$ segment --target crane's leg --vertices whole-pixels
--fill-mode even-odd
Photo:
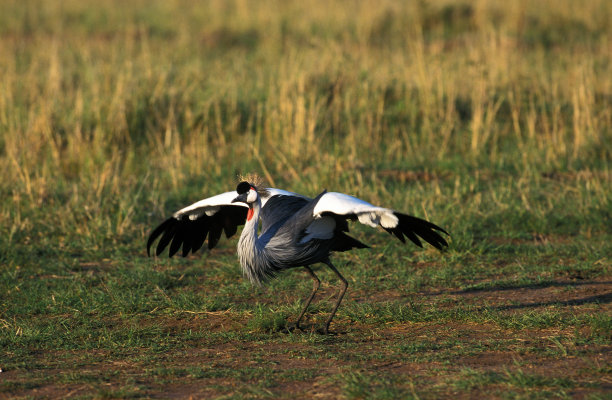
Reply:
[[[330,267],[336,274],[342,282],[342,287],[336,303],[329,317],[326,322],[323,332],[325,334],[329,334],[329,326],[339,306],[348,287],[348,283],[346,280],[339,272],[329,260],[323,262]]]
[[[299,325],[306,311],[314,297],[320,285],[320,280],[315,274],[309,266],[303,266],[306,270],[313,279],[313,289],[310,295],[306,301],[303,309],[297,319],[295,324],[295,328],[301,329]]]

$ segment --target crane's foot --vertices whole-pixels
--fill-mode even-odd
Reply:
[[[297,330],[303,331],[304,330],[299,324],[295,323],[288,323],[284,328],[280,329],[280,332],[283,333],[291,333]]]
[[[278,330],[279,333],[289,334],[297,331],[306,332],[316,333],[321,335],[330,336],[334,336],[340,334],[337,332],[330,331],[328,326],[324,326],[316,329],[312,325],[306,326],[299,325],[294,323],[288,323],[285,327]]]
[[[329,335],[330,333],[328,328],[324,327],[317,329],[316,332],[321,335]]]
[[[329,326],[324,326],[316,330],[317,333],[321,335],[332,336],[338,335],[338,332],[334,332],[329,330]]]

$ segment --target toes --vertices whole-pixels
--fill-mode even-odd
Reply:
[[[295,323],[288,323],[284,328],[280,329],[280,332],[283,333],[291,333],[297,330],[303,331],[303,329],[299,324]]]
[[[320,328],[316,330],[317,333],[323,335],[329,335],[334,334],[330,332],[327,326],[326,327]]]

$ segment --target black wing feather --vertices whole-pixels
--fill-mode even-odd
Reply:
[[[394,212],[398,219],[398,225],[394,228],[384,228],[389,234],[393,235],[405,244],[405,236],[416,245],[423,248],[423,245],[419,237],[436,248],[440,250],[448,246],[447,242],[437,231],[449,235],[445,230],[430,222],[416,217]],[[333,217],[336,221],[336,232],[335,237],[339,242],[336,248],[332,248],[332,250],[339,251],[345,251],[354,248],[362,248],[369,247],[342,232],[348,232],[347,220],[357,220],[357,214],[338,215],[331,212],[325,212],[321,215]],[[352,246],[348,240],[354,241]]]
[[[209,230],[208,226],[200,221],[198,221],[194,226],[194,232],[197,233],[194,237],[194,240],[192,244],[192,253],[194,253],[201,248],[208,234]]]
[[[235,234],[237,230],[238,225],[233,222],[231,216],[229,215],[225,215],[224,218],[224,222],[223,229],[227,238],[229,238]]]
[[[192,237],[188,234],[184,236],[184,240],[182,250],[182,257],[186,257],[189,253],[190,252],[193,240]]]
[[[177,229],[175,233],[174,237],[170,246],[169,255],[169,257],[171,257],[180,249],[184,242],[185,230]]]
[[[437,231],[450,235],[444,229],[428,221],[415,217],[395,212],[393,213],[399,218],[398,226],[391,231],[399,230],[418,246],[423,247],[418,237],[440,250],[448,246],[447,242]]]
[[[420,240],[419,239],[413,232],[408,231],[404,234],[416,245],[422,248],[423,246]]]
[[[150,256],[150,248],[154,241],[163,233],[174,223],[175,219],[173,218],[169,218],[161,224],[156,228],[153,231],[150,235],[147,242],[147,255]]]
[[[403,234],[401,230],[395,229],[391,232],[403,243],[405,243],[405,239]]]
[[[222,225],[215,224],[211,226],[208,237],[208,249],[211,249],[215,247],[219,240],[221,236],[222,230]]]
[[[182,257],[186,257],[192,249],[195,243],[202,234],[198,231],[198,224],[194,221],[195,222],[187,225],[185,232],[183,236]]]
[[[178,221],[177,221],[171,225],[163,234],[158,244],[156,251],[156,255],[159,256],[170,242],[174,236],[179,225]]]
[[[170,258],[182,248],[182,257],[187,256],[190,251],[194,253],[202,247],[208,236],[208,248],[211,249],[216,246],[223,231],[228,238],[235,234],[239,225],[243,225],[246,220],[247,208],[240,206],[224,205],[213,215],[209,216],[204,213],[193,220],[186,215],[181,216],[180,219],[172,217],[166,220],[152,231],[147,241],[147,254],[150,255],[150,249],[154,242],[161,236],[156,248],[156,255],[160,255],[170,243],[169,256]]]

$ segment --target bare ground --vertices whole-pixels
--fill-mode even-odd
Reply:
[[[37,361],[32,368],[2,371],[0,379],[13,385],[0,396],[15,398],[116,397],[188,398],[243,397],[283,397],[329,399],[361,396],[348,390],[347,375],[354,374],[392,377],[391,383],[420,398],[500,398],[505,391],[538,389],[579,399],[598,393],[605,396],[612,394],[612,380],[609,375],[612,362],[611,347],[605,344],[581,344],[574,339],[590,334],[589,329],[557,328],[505,329],[493,322],[404,323],[374,324],[352,321],[341,315],[335,321],[335,335],[300,341],[286,334],[274,332],[257,340],[223,339],[192,341],[183,348],[155,355],[140,356],[144,348],[118,354],[96,350],[80,352],[38,352],[33,359]],[[416,296],[425,304],[445,299],[437,305],[451,307],[454,302],[497,309],[508,315],[560,305],[563,311],[577,315],[594,312],[612,313],[612,281],[605,277],[591,280],[569,279],[516,287],[469,290],[424,291]],[[212,333],[236,332],[244,329],[249,317],[229,312],[185,315],[177,318],[169,316],[153,316],[142,324],[159,324],[170,334],[201,330]],[[374,302],[403,297],[400,293],[391,291],[372,295],[367,301]],[[350,293],[346,301],[366,301],[364,293]],[[312,332],[290,334],[312,337]],[[411,343],[423,346],[409,349]]]

